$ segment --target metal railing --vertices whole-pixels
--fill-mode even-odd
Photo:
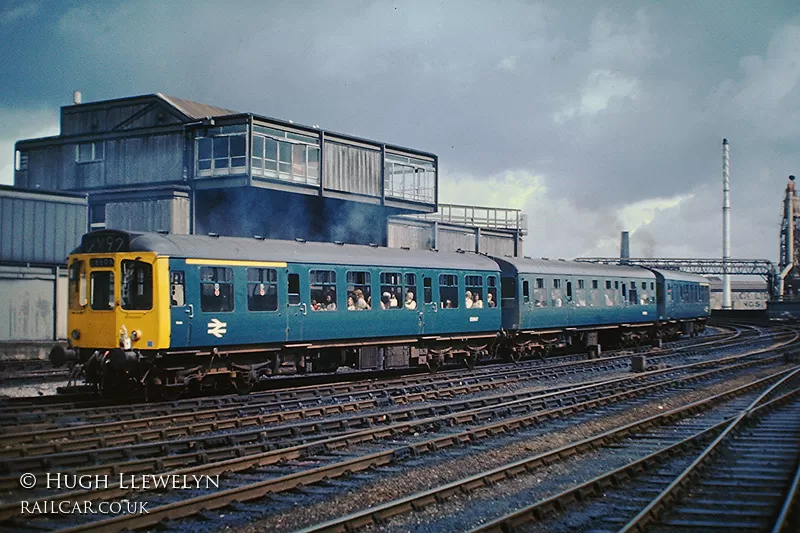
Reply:
[[[490,229],[519,231],[520,235],[527,235],[527,216],[517,209],[486,207],[481,207],[453,204],[440,204],[436,213],[422,214],[402,215],[403,218],[441,222],[456,225]]]

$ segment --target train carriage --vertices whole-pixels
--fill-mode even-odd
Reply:
[[[485,354],[501,325],[501,311],[498,303],[499,271],[497,264],[487,257],[466,253],[447,253],[337,244],[189,235],[141,234],[108,230],[86,234],[80,247],[69,257],[71,346],[68,351],[54,349],[53,359],[78,359],[94,369],[91,380],[116,386],[119,379],[182,389],[186,384],[205,382],[212,375],[229,377],[241,389],[248,389],[259,374],[334,370],[340,366],[382,368],[417,364],[438,365],[461,357],[470,362]],[[408,355],[398,361],[397,352]]]

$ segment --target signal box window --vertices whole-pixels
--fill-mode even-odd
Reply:
[[[248,311],[276,311],[278,307],[277,284],[277,270],[273,269],[253,268],[247,268],[248,290],[247,289],[248,298]]]
[[[74,261],[69,268],[69,308],[76,310],[81,310],[87,305],[87,283],[84,261]]]
[[[459,307],[459,301],[458,278],[455,274],[439,274],[440,295],[441,303],[443,309],[453,309]]]
[[[348,293],[347,307],[348,311],[358,311],[369,310],[372,308],[371,299],[371,276],[369,272],[350,272],[346,273],[347,279],[347,295]]]
[[[153,299],[153,269],[151,264],[145,262],[134,260],[124,260],[121,264],[122,281],[121,284],[121,305],[124,310],[147,310],[152,309]]]
[[[469,275],[465,277],[465,286],[466,290],[465,299],[465,304],[467,308],[480,309],[484,308],[483,281],[482,275]]]
[[[497,276],[489,276],[487,279],[487,283],[488,287],[487,292],[487,300],[485,304],[486,307],[491,308],[497,307]]]
[[[201,310],[204,312],[230,312],[234,310],[234,303],[233,276],[232,269],[223,267],[201,267],[200,271],[201,291]]]
[[[336,287],[336,275],[335,271],[321,270],[312,270],[309,272],[311,309],[313,311],[335,311],[337,298]]]
[[[181,307],[185,306],[185,275],[183,271],[172,271],[170,274],[171,290],[170,288],[171,300],[171,307]]]
[[[95,271],[91,273],[91,285],[90,289],[91,307],[94,310],[112,310],[114,307],[114,271]]]
[[[396,273],[388,273],[384,272],[380,274],[380,290],[381,294],[380,301],[380,309],[401,309],[404,301],[402,293],[402,278],[400,274]]]

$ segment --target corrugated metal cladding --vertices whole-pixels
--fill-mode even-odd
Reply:
[[[15,174],[17,186],[27,188],[39,188],[47,190],[77,190],[172,182],[183,180],[183,135],[179,133],[102,140],[97,142],[103,145],[103,158],[95,161],[76,162],[76,144],[67,144],[27,149],[28,159],[28,171],[19,171]]]
[[[0,307],[0,341],[32,341],[51,340],[66,337],[66,271],[62,269],[57,278],[52,268],[21,267],[0,267],[0,292],[3,296],[3,303]],[[56,307],[56,299],[60,303],[62,307]]]
[[[0,261],[17,263],[64,264],[68,253],[80,243],[80,238],[87,230],[87,202],[85,197],[69,197],[16,190],[0,189]]]
[[[514,257],[514,237],[511,235],[495,235],[487,234],[482,232],[480,238],[480,251],[489,255],[501,257],[510,256]]]
[[[373,150],[360,147],[332,142],[326,139],[324,149],[324,187],[332,190],[355,193],[379,197],[381,189],[381,175],[382,161],[380,151]]]
[[[110,228],[133,231],[149,232],[163,230],[178,234],[189,234],[189,200],[185,197],[136,201],[114,202],[106,203],[106,226]]]
[[[388,246],[396,248],[407,247],[414,249],[425,250],[431,248],[433,241],[433,229],[432,225],[415,225],[392,221],[388,223]]]
[[[448,229],[440,228],[438,237],[437,250],[450,252],[460,250],[471,251],[475,251],[475,233]]]

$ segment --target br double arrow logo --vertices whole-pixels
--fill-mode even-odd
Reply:
[[[213,318],[208,324],[208,334],[220,338],[226,333],[227,322],[222,322],[215,318]]]

